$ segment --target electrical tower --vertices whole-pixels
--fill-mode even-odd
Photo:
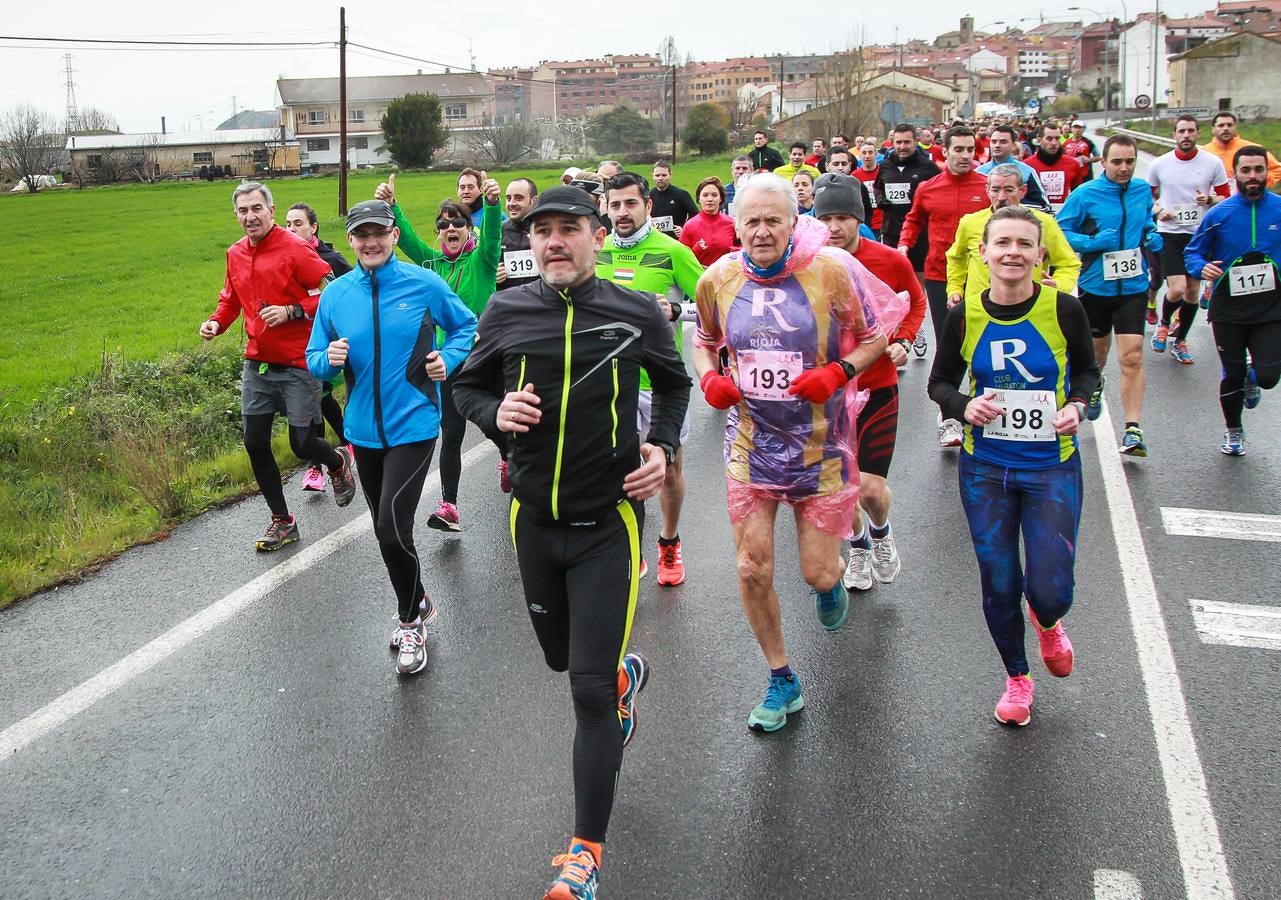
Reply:
[[[66,92],[66,132],[69,134],[80,130],[80,119],[77,109],[75,91],[74,72],[72,63],[73,57],[69,54],[64,54],[65,72],[64,84]]]

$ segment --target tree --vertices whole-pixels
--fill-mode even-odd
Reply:
[[[512,116],[502,123],[468,132],[467,144],[477,154],[485,157],[493,167],[507,166],[534,152],[534,146],[539,142],[540,134],[538,126],[532,121],[519,116]]]
[[[30,193],[35,193],[39,188],[37,176],[48,174],[57,161],[65,143],[50,116],[28,104],[20,104],[0,118],[0,168],[12,177],[26,182]]]
[[[816,79],[816,99],[823,115],[823,129],[825,134],[850,133],[865,133],[870,130],[881,131],[881,124],[874,99],[867,87],[874,74],[866,64],[861,46],[832,55]]]
[[[721,152],[727,149],[729,117],[719,105],[709,102],[694,105],[688,112],[685,126],[680,135],[682,142],[704,155]]]
[[[680,69],[681,63],[681,58],[673,36],[669,35],[663,39],[657,54],[663,71],[660,82],[661,101],[660,106],[660,119],[670,130],[672,107],[672,92],[676,87],[671,77],[672,68]]]
[[[431,164],[433,154],[449,142],[449,129],[443,124],[439,97],[433,94],[409,93],[402,98],[391,101],[381,121],[388,151],[398,165],[407,168],[423,168]]]
[[[590,119],[587,129],[587,137],[596,148],[604,153],[635,153],[650,149],[655,142],[654,123],[626,104],[596,114]]]
[[[113,115],[96,107],[87,107],[78,113],[76,126],[74,130],[70,127],[72,123],[67,123],[67,134],[81,134],[119,133],[119,123]]]

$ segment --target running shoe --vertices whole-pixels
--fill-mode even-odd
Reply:
[[[1074,659],[1073,646],[1066,634],[1061,620],[1057,622],[1049,629],[1043,629],[1029,603],[1027,608],[1029,617],[1035,628],[1040,644],[1041,658],[1047,670],[1056,677],[1066,677],[1072,673]]]
[[[1262,396],[1262,390],[1259,385],[1257,379],[1257,373],[1252,365],[1247,370],[1247,375],[1244,387],[1244,406],[1248,409],[1254,409],[1260,404]]]
[[[1245,454],[1244,439],[1244,434],[1243,429],[1226,429],[1221,447],[1222,454],[1232,456],[1241,456]]]
[[[325,492],[325,486],[324,475],[320,466],[312,465],[307,468],[302,484],[302,490],[305,492]]]
[[[645,658],[637,653],[629,653],[624,656],[618,675],[618,712],[623,734],[623,747],[626,748],[634,739],[637,725],[636,700],[638,695],[646,686],[651,670]]]
[[[658,545],[658,552],[659,556],[657,580],[659,585],[672,586],[682,584],[685,578],[685,571],[681,544],[678,540],[675,544],[665,545],[660,541]]]
[[[508,460],[500,460],[497,465],[497,469],[499,474],[499,480],[500,488],[503,493],[510,493],[512,489],[509,474]]]
[[[1120,449],[1121,454],[1142,458],[1147,456],[1147,450],[1141,426],[1128,426],[1125,431]]]
[[[598,863],[590,850],[580,844],[571,844],[567,852],[554,857],[552,861],[553,866],[561,867],[561,872],[545,894],[543,900],[595,900],[600,878]]]
[[[425,646],[425,622],[420,622],[413,625],[401,625],[400,630],[398,650],[395,667],[397,673],[401,675],[417,674],[425,668],[427,660]]]
[[[870,590],[873,585],[872,556],[870,549],[851,546],[843,578],[843,585],[850,590],[865,591]]]
[[[872,537],[872,560],[871,567],[877,581],[883,584],[891,583],[901,571],[901,562],[893,536],[891,533],[883,538]]]
[[[812,591],[815,598],[817,616],[821,625],[828,631],[837,631],[847,619],[849,607],[849,596],[844,586],[839,580],[832,588],[824,592]]]
[[[435,512],[427,519],[427,525],[431,528],[444,531],[459,532],[461,528],[460,515],[455,504],[449,503],[441,500]]]
[[[1151,348],[1154,352],[1161,353],[1165,352],[1170,329],[1170,325],[1158,325],[1151,339]]]
[[[295,519],[292,515],[282,516],[273,515],[270,523],[263,536],[256,541],[256,551],[274,551],[299,540],[300,534]]]
[[[959,447],[963,440],[963,428],[960,422],[954,419],[947,419],[938,425],[938,436],[940,448],[952,448]]]
[[[339,507],[344,507],[350,504],[356,492],[356,475],[353,455],[347,446],[339,446],[336,451],[342,462],[340,468],[336,471],[331,470],[330,478],[334,491],[335,504]]]
[[[431,623],[437,615],[437,609],[429,597],[425,595],[420,602],[420,620],[424,627]],[[398,615],[395,619],[396,626],[389,642],[389,648],[393,653],[399,650],[402,631]]]
[[[1147,307],[1146,318],[1146,324],[1150,326],[1156,326],[1158,319],[1157,312],[1154,304]]]
[[[924,330],[919,330],[913,344],[913,349],[917,358],[923,358],[927,352],[928,348],[926,335]]]
[[[1097,420],[1101,416],[1105,382],[1105,376],[1100,373],[1098,387],[1090,395],[1086,411],[1087,419],[1091,421]]]
[[[794,674],[787,676],[770,676],[763,701],[750,712],[748,720],[749,728],[758,732],[773,733],[786,725],[788,715],[798,712],[805,706],[798,677]]]
[[[1174,360],[1181,364],[1186,365],[1194,364],[1195,361],[1187,347],[1186,340],[1174,339],[1171,344],[1171,355]]]
[[[1001,724],[1024,726],[1030,722],[1034,690],[1033,680],[1027,675],[1007,677],[1006,689],[995,707],[995,717]]]

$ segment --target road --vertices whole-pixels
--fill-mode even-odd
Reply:
[[[1280,613],[1275,557],[1281,498],[1281,396],[1247,413],[1248,455],[1233,459],[1219,454],[1218,366],[1203,322],[1189,336],[1196,366],[1150,354],[1145,426],[1152,456],[1120,462],[1112,448],[1121,424],[1105,416],[1082,440],[1087,490],[1070,632],[1078,668],[1066,681],[1043,673],[1028,635],[1038,692],[1031,726],[1015,731],[992,720],[1004,677],[981,616],[976,569],[956,492],[956,453],[939,451],[925,385],[928,362],[913,360],[903,378],[904,406],[891,482],[903,575],[856,598],[847,626],[834,636],[821,630],[797,568],[794,534],[780,516],[778,581],[793,664],[804,681],[808,708],[775,736],[750,734],[744,720],[764,687],[764,666],[740,611],[723,497],[720,414],[695,397],[683,534],[689,580],[675,589],[644,582],[633,638],[657,673],[642,696],[638,737],[625,758],[601,888],[604,897],[1077,897],[1276,896],[1281,784],[1274,774],[1281,719],[1281,642],[1275,622],[1251,611]],[[470,438],[461,492],[462,535],[417,531],[429,588],[442,610],[428,637],[430,665],[418,678],[396,678],[386,646],[395,606],[362,507],[337,510],[327,498],[295,498],[305,540],[277,555],[254,555],[251,544],[266,520],[258,499],[183,524],[168,541],[131,551],[83,583],[34,597],[0,612],[0,897],[314,896],[472,898],[541,896],[573,821],[569,758],[573,725],[566,680],[546,670],[523,605],[490,447]],[[433,479],[425,493],[420,525],[437,499]],[[1119,407],[1114,361],[1107,400]]]

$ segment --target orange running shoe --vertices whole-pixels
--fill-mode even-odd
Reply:
[[[551,885],[544,896],[544,900],[594,900],[599,884],[599,864],[591,851],[581,843],[574,842],[566,853],[555,856],[552,861],[553,866],[561,867],[560,875]]]
[[[685,576],[681,543],[678,539],[674,544],[665,544],[660,541],[658,545],[659,557],[657,580],[660,585],[673,586],[683,583]]]

